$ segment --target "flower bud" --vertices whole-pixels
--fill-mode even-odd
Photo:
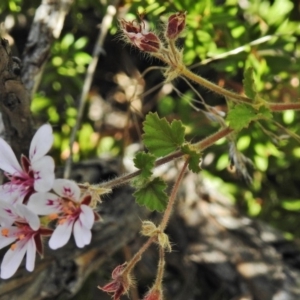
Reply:
[[[142,38],[138,40],[136,40],[135,45],[140,49],[147,52],[157,52],[159,51],[161,46],[161,42],[159,38],[153,33],[149,32],[151,33],[144,34]]]
[[[145,24],[143,20],[142,19],[140,24],[137,20],[129,22],[122,20],[120,22],[121,28],[126,37],[130,40],[131,44],[132,43],[141,50],[143,51],[150,52],[157,52],[160,50],[161,46],[161,42],[159,38],[152,32],[147,32],[145,29]]]
[[[115,268],[112,273],[112,279],[114,279],[103,287],[98,286],[98,288],[105,292],[112,293],[113,293],[113,299],[115,300],[119,300],[121,296],[122,295],[127,293],[130,287],[133,283],[131,278],[129,274],[127,273],[123,273],[123,271],[126,265],[126,263],[121,265],[120,265]]]
[[[165,36],[166,34],[166,38],[171,39],[177,39],[179,35],[183,30],[185,28],[186,12],[177,12],[169,17],[168,21]]]
[[[152,288],[154,289],[152,289],[144,296],[143,300],[163,300],[163,298],[162,291],[158,289]]]

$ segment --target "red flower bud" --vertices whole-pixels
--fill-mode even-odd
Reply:
[[[113,300],[119,300],[121,296],[122,295],[128,292],[129,289],[132,284],[132,280],[128,274],[123,274],[123,270],[124,270],[126,264],[125,264],[117,266],[113,271],[112,274],[112,279],[114,279],[103,287],[98,286],[98,288],[106,292],[115,294],[113,296]]]
[[[177,39],[179,35],[183,30],[185,28],[186,12],[177,12],[177,13],[170,16],[168,20],[166,32],[166,38],[173,39]]]
[[[135,20],[130,22],[123,20],[120,21],[122,30],[125,35],[130,41],[132,43],[141,50],[143,51],[150,52],[158,52],[161,46],[161,42],[159,38],[153,33],[151,32],[147,32],[145,29],[145,24],[143,20],[141,18],[141,23],[139,23]]]
[[[161,42],[159,38],[153,33],[150,32],[146,34],[140,39],[136,39],[135,43],[134,44],[139,48],[144,51],[149,52],[155,52],[159,51]]]
[[[143,300],[163,300],[163,296],[161,291],[158,289],[152,288],[154,289],[152,289],[144,296]]]

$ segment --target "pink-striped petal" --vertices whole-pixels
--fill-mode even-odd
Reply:
[[[49,245],[51,249],[55,250],[63,246],[69,241],[72,231],[74,220],[67,220],[62,224],[57,226],[52,235],[49,241]]]
[[[29,151],[29,158],[31,162],[31,163],[36,161],[45,155],[50,149],[52,147],[53,141],[52,127],[48,124],[45,124],[39,128],[32,139]]]
[[[54,182],[55,177],[54,172],[55,165],[54,162],[53,158],[49,156],[46,156],[36,161],[32,162],[32,169],[34,173],[34,189],[38,192],[47,192],[52,189]]]
[[[27,207],[34,212],[39,215],[46,215],[58,213],[62,211],[62,207],[60,197],[52,193],[35,193],[30,197],[28,202]]]
[[[21,204],[24,197],[23,195],[22,197],[22,192],[20,188],[20,186],[9,183],[7,183],[0,186],[0,199],[6,202],[8,202],[14,205],[14,204],[19,203]]]
[[[80,201],[80,190],[77,184],[73,181],[65,179],[56,179],[54,182],[53,189],[57,194],[64,197],[71,198],[73,201],[78,202]]]
[[[1,225],[5,224],[6,225],[12,225],[17,218],[19,217],[17,212],[14,206],[8,202],[0,201],[0,221]]]
[[[19,174],[23,173],[23,171],[14,153],[9,145],[1,138],[0,139],[0,154],[1,152],[0,159],[0,169],[10,174]]]

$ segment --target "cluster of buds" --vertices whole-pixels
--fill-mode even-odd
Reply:
[[[132,21],[126,21],[123,19],[120,20],[120,27],[123,32],[125,37],[134,45],[141,50],[147,52],[160,52],[163,48],[163,42],[155,33],[147,31],[145,22],[143,16],[139,15],[140,21],[136,20]],[[185,27],[186,12],[178,12],[169,16],[164,36],[168,40],[176,40]]]

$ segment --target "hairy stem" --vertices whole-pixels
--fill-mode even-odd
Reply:
[[[193,147],[195,147],[201,151],[211,146],[216,142],[222,138],[227,136],[235,131],[231,127],[226,127],[209,136],[197,143],[190,145]],[[125,184],[137,176],[142,172],[138,169],[137,171],[118,177],[115,179],[100,184],[99,187],[107,188],[111,188]],[[300,103],[269,103],[269,107],[272,112],[278,112],[288,110],[300,110]],[[185,155],[179,150],[157,160],[154,167],[157,167],[181,157]]]
[[[219,95],[223,96],[240,101],[249,103],[253,101],[248,97],[239,95],[233,92],[227,90],[205,79],[198,75],[197,75],[191,71],[183,65],[182,66],[178,66],[178,72],[183,76],[199,84],[199,85],[203,86]]]
[[[179,187],[180,184],[183,178],[183,176],[187,168],[189,159],[187,159],[184,163],[184,165],[181,170],[177,179],[173,187],[171,194],[169,198],[168,204],[163,216],[163,218],[160,225],[160,228],[162,232],[164,231],[170,218],[174,204]]]
[[[172,210],[176,197],[180,183],[181,183],[182,179],[188,165],[188,158],[184,163],[184,165],[175,183],[171,193],[167,207],[164,213],[163,218],[159,227],[160,227],[162,233],[165,229],[169,220]],[[141,259],[142,255],[155,240],[157,240],[157,235],[152,235],[147,241],[139,250],[128,263],[125,268],[123,273],[130,273],[132,269],[140,259]],[[159,275],[162,280],[162,274],[163,270],[161,270]],[[161,268],[163,269],[163,265]]]
[[[154,289],[159,290],[163,289],[162,288],[162,283],[164,271],[165,265],[165,252],[163,248],[163,247],[160,246],[159,249],[159,260],[158,264],[157,273],[154,285]]]
[[[300,103],[268,103],[269,107],[272,112],[278,112],[288,110],[300,110]]]
[[[193,147],[195,147],[201,151],[209,147],[215,143],[217,141],[222,138],[227,136],[234,131],[234,130],[229,127],[226,127],[197,143],[190,145]],[[99,187],[104,188],[110,189],[127,183],[131,180],[137,176],[141,174],[141,170],[137,170],[137,171],[127,174],[121,176],[106,182],[99,184]],[[155,164],[155,167],[157,167],[174,160],[179,158],[185,155],[181,150],[178,150],[164,157],[157,160]]]
[[[126,273],[130,273],[133,268],[140,259],[141,259],[142,255],[149,247],[157,238],[156,234],[155,236],[150,237],[139,250],[132,258],[127,264],[125,268],[124,269],[123,274]]]

